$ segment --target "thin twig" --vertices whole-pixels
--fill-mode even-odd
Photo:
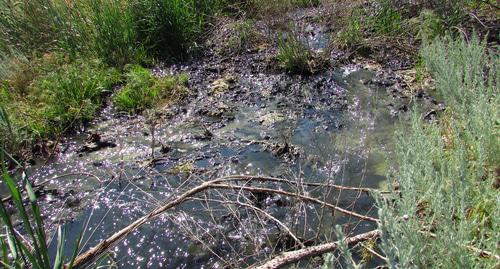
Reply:
[[[249,208],[263,215],[277,224],[282,228],[283,228],[288,235],[302,248],[304,248],[305,247],[303,243],[293,234],[287,226],[270,214],[265,211],[250,204],[237,201],[230,201],[210,200],[226,204],[234,204],[245,207]]]
[[[361,242],[360,241],[360,245],[364,248],[369,252],[380,259],[384,261],[388,262],[388,259],[377,252],[371,248],[367,246]]]

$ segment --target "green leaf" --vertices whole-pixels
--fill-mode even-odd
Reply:
[[[35,232],[39,243],[41,252],[37,254],[43,259],[44,264],[49,267],[50,261],[48,256],[48,252],[46,238],[44,228],[44,224],[41,215],[40,209],[36,201],[36,196],[34,192],[30,182],[28,181],[25,173],[23,173],[23,181],[25,182],[26,190],[28,194],[33,214],[36,224],[36,228]]]
[[[26,188],[30,202],[35,202],[36,200],[36,196],[34,191],[30,183],[26,179]]]
[[[31,223],[25,208],[22,202],[21,195],[16,185],[7,172],[4,167],[3,176],[8,186],[10,193],[11,191],[12,199],[16,206],[19,211],[20,216],[26,231],[31,238],[33,242],[34,250],[35,255],[38,260],[38,263],[43,265],[48,261],[40,250],[38,240],[34,233]],[[24,244],[20,244],[21,248]],[[46,265],[49,266],[48,262]],[[25,254],[28,255],[28,253]]]
[[[15,240],[14,240],[12,235],[6,230],[7,239],[9,248],[12,254],[14,262],[16,260],[17,260],[19,255],[18,254],[15,244]]]
[[[73,264],[77,256],[78,252],[78,251],[80,248],[81,241],[83,237],[84,232],[83,229],[80,232],[80,233],[75,246],[73,250],[73,253],[71,259],[67,268],[70,269],[73,267]]]
[[[9,247],[8,246],[5,242],[3,237],[1,237],[0,240],[0,242],[2,250],[2,256],[3,264],[4,266],[8,266],[9,262],[8,255],[9,251]]]
[[[58,228],[58,236],[57,247],[56,256],[53,269],[59,269],[64,267],[64,261],[63,263],[64,257],[63,253],[65,237],[60,226]]]

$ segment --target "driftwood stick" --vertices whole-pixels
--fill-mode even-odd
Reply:
[[[325,254],[326,253],[331,252],[337,249],[339,242],[337,241],[335,242],[327,243],[306,248],[294,251],[284,252],[280,254],[274,258],[258,266],[252,266],[247,269],[276,269],[299,261],[308,258]],[[380,237],[381,233],[379,230],[374,230],[369,232],[350,237],[344,239],[347,244],[352,244]]]
[[[218,178],[204,183],[185,192],[163,205],[156,208],[149,213],[140,218],[109,237],[101,241],[95,246],[77,257],[73,263],[73,268],[82,268],[89,264],[102,255],[112,246],[124,238],[129,234],[144,224],[152,220],[162,214],[166,211],[176,206],[181,204],[195,195],[206,190],[215,188],[230,189],[240,189],[250,191],[272,193],[295,197],[307,201],[316,203],[344,213],[353,216],[366,220],[375,221],[379,220],[337,207],[314,198],[298,194],[277,190],[253,187],[222,184],[223,183],[231,181],[240,181],[243,179],[233,178]],[[247,180],[266,181],[265,179],[256,177]]]

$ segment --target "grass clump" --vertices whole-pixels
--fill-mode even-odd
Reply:
[[[230,36],[222,40],[217,40],[217,42],[224,42],[221,47],[220,52],[227,55],[238,54],[250,49],[251,45],[255,43],[261,36],[259,32],[254,29],[254,24],[252,20],[246,19],[247,20],[239,21],[235,22],[228,25]]]
[[[293,0],[292,3],[299,7],[315,7],[321,4],[321,0]]]
[[[51,139],[91,119],[100,107],[103,96],[110,91],[113,85],[119,81],[119,74],[116,70],[108,68],[99,61],[95,60],[88,60],[70,61],[64,55],[48,54],[22,68],[23,72],[18,72],[4,80],[0,89],[0,106],[5,109],[5,114],[9,115],[10,133],[21,143],[20,147],[27,146],[32,142],[44,139]]]
[[[376,33],[381,34],[395,34],[399,33],[402,28],[403,20],[401,13],[391,5],[388,2],[384,2],[381,9],[377,13],[371,20],[370,23],[371,27],[375,30]]]
[[[71,50],[79,43],[77,38],[84,34],[79,27],[74,27],[73,19],[75,14],[71,12],[70,5],[61,0],[30,0],[16,1],[2,0],[0,3],[1,14],[0,12],[0,43],[4,53],[14,49],[27,55],[34,51],[46,51],[54,47],[63,48]]]
[[[312,62],[313,54],[299,39],[295,34],[289,34],[278,39],[278,47],[279,51],[276,57],[281,67],[289,72],[299,74],[308,74],[313,71],[311,66]]]
[[[84,31],[87,37],[88,48],[83,48],[85,53],[89,53],[105,61],[108,65],[121,67],[129,63],[138,63],[149,62],[151,57],[148,55],[144,44],[140,42],[140,35],[138,26],[140,19],[136,13],[137,11],[131,1],[117,0],[85,0],[87,1],[76,2],[75,8],[84,13],[85,18],[78,18],[75,23],[79,27]],[[86,18],[87,23],[83,22]]]
[[[174,58],[196,46],[211,16],[216,15],[222,8],[223,0],[210,1],[206,0],[149,0],[143,1],[121,0],[87,0],[77,1],[55,0],[24,0],[15,2],[3,0],[0,3],[0,50],[4,55],[18,50],[24,55],[32,55],[34,51],[43,53],[56,50],[69,54],[73,59],[83,55],[99,58],[111,65],[120,67],[130,63],[140,63],[150,61],[153,57]]]
[[[247,0],[245,1],[241,1],[237,4],[239,8],[247,13],[248,17],[259,18],[271,18],[271,17],[280,16],[296,7],[306,8],[309,7],[315,7],[321,5],[321,0],[277,0],[273,1],[251,0]]]
[[[436,37],[444,35],[445,29],[443,21],[434,11],[430,10],[423,10],[417,19],[417,27],[418,31],[416,35],[419,39],[425,42],[429,42],[435,39]]]
[[[498,74],[499,56],[493,52],[486,52],[486,47],[476,39],[470,41],[442,39],[422,48],[422,55],[436,83],[436,87],[449,107],[439,122],[425,123],[415,114],[409,127],[399,131],[397,137],[397,170],[394,176],[399,181],[401,193],[397,195],[394,204],[378,201],[380,208],[379,214],[383,233],[381,248],[385,253],[390,265],[402,268],[492,268],[497,265],[497,259],[478,254],[478,249],[497,253],[500,212],[500,201],[498,197],[497,175],[500,154],[498,114],[499,101],[497,84],[500,82]]]
[[[113,102],[117,108],[119,110],[131,113],[136,113],[156,106],[161,103],[167,104],[181,99],[189,94],[187,87],[188,78],[186,74],[182,74],[177,76],[156,77],[150,70],[136,65],[128,67],[128,71],[126,74],[126,85],[113,97]]]
[[[196,49],[196,41],[198,41],[210,17],[216,15],[222,8],[223,4],[222,0],[151,0],[133,2],[132,6],[134,15],[136,19],[136,26],[138,33],[139,42],[153,55],[160,56],[176,56],[190,50]]]
[[[355,8],[351,11],[351,15],[344,26],[336,35],[334,39],[334,43],[341,47],[348,48],[356,48],[364,43],[364,37],[363,30],[364,32],[363,23],[363,19],[364,10],[360,8]]]

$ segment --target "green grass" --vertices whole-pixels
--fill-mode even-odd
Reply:
[[[231,32],[229,37],[224,40],[220,41],[225,43],[221,46],[220,52],[226,55],[230,55],[239,54],[250,48],[252,44],[256,42],[260,37],[260,33],[254,28],[254,24],[252,20],[247,19],[242,21],[238,21],[229,25],[228,27]]]
[[[124,0],[84,0],[78,1],[56,0],[24,0],[18,1],[0,0],[0,102],[13,126],[11,134],[17,138],[1,138],[5,141],[9,140],[9,150],[20,148],[29,148],[31,144],[44,139],[51,139],[91,119],[101,104],[102,97],[119,79],[119,74],[109,66],[121,69],[128,64],[149,64],[158,59],[167,60],[181,57],[187,53],[197,50],[197,42],[201,41],[209,21],[222,10],[224,0],[148,0],[144,1]],[[132,86],[126,87],[117,102],[119,107],[129,111],[139,111],[152,105],[157,98],[164,100],[165,88],[176,88],[168,84],[178,84],[167,79],[163,79],[153,85],[154,96],[137,94],[138,90],[131,90]]]
[[[356,48],[364,43],[364,38],[363,33],[364,29],[363,25],[366,23],[363,20],[365,13],[363,9],[359,8],[354,8],[351,12],[349,17],[343,28],[339,31],[337,33],[333,41],[336,44],[341,47],[348,48]]]
[[[374,29],[376,33],[381,34],[395,34],[399,33],[402,28],[403,23],[403,19],[401,13],[391,5],[383,2],[381,10],[372,18],[368,21],[373,29]]]
[[[123,0],[87,0],[77,1],[55,0],[22,0],[15,3],[9,0],[0,0],[0,35],[0,51],[4,54],[10,54],[14,49],[31,58],[32,52],[44,52],[56,50],[69,54],[73,59],[83,55],[101,59],[108,64],[119,67],[131,63],[138,63],[148,62],[155,57],[160,57],[164,59],[173,58],[193,50],[197,47],[196,42],[202,40],[201,36],[205,29],[210,18],[222,10],[223,0],[147,0],[143,1]]]
[[[311,51],[302,43],[296,35],[292,33],[289,33],[280,37],[278,41],[278,48],[279,50],[276,58],[279,63],[281,68],[291,73],[302,74],[308,74],[312,72],[311,67],[311,62],[313,55]]]
[[[293,0],[292,3],[293,4],[300,7],[315,7],[321,4],[321,0]]]
[[[495,184],[500,161],[498,109],[500,103],[497,86],[500,81],[498,72],[499,56],[493,52],[486,53],[486,47],[475,38],[469,43],[461,40],[442,39],[422,48],[422,55],[436,83],[437,89],[449,107],[438,122],[424,123],[416,113],[409,127],[403,128],[397,133],[396,165],[397,169],[392,178],[399,182],[401,194],[395,196],[395,202],[390,204],[380,200],[378,204],[380,208],[379,215],[382,222],[383,238],[381,246],[392,267],[405,268],[493,268],[498,264],[495,258],[480,257],[474,249],[478,249],[498,253],[498,232],[500,228],[500,202]]]
[[[237,4],[239,8],[245,12],[248,17],[253,18],[271,18],[271,17],[280,16],[281,18],[285,18],[285,13],[297,7],[305,8],[310,7],[315,7],[321,5],[321,0],[276,0],[272,1],[254,0],[248,0],[244,1],[241,1]]]
[[[115,0],[85,0],[87,1],[76,2],[77,8],[84,13],[88,21],[85,25],[79,26],[86,30],[90,45],[85,52],[104,60],[108,64],[114,66],[123,66],[129,63],[142,63],[151,61],[144,44],[140,42],[138,25],[140,20],[136,13],[135,6],[131,1]],[[77,25],[83,23],[78,20]]]
[[[22,68],[23,72],[18,72],[6,79],[0,87],[0,106],[4,108],[10,119],[11,133],[15,138],[2,137],[2,140],[18,141],[10,146],[10,150],[29,146],[31,142],[46,139],[52,139],[93,118],[100,106],[102,99],[106,93],[111,91],[113,85],[120,81],[119,73],[115,70],[108,68],[99,61],[90,59],[75,61],[70,61],[62,55],[56,54],[47,54],[44,58],[31,62],[26,66]]]
[[[416,35],[418,38],[425,42],[429,42],[433,40],[437,37],[445,34],[445,27],[443,21],[434,11],[430,10],[423,10],[420,14],[416,22],[416,29],[418,29]]]
[[[187,51],[196,49],[196,45],[195,41],[200,41],[200,37],[210,17],[215,15],[221,10],[223,2],[219,0],[212,1],[208,0],[147,0],[135,2],[132,6],[137,21],[136,26],[139,40],[151,54],[162,56],[175,56],[183,53]]]
[[[169,76],[160,78],[153,75],[149,69],[134,65],[129,67],[126,76],[126,84],[113,98],[113,102],[117,109],[125,112],[134,113],[141,112],[146,109],[152,108],[160,104],[167,104],[181,99],[189,94],[187,87],[188,78],[186,74],[182,74],[178,76]]]

